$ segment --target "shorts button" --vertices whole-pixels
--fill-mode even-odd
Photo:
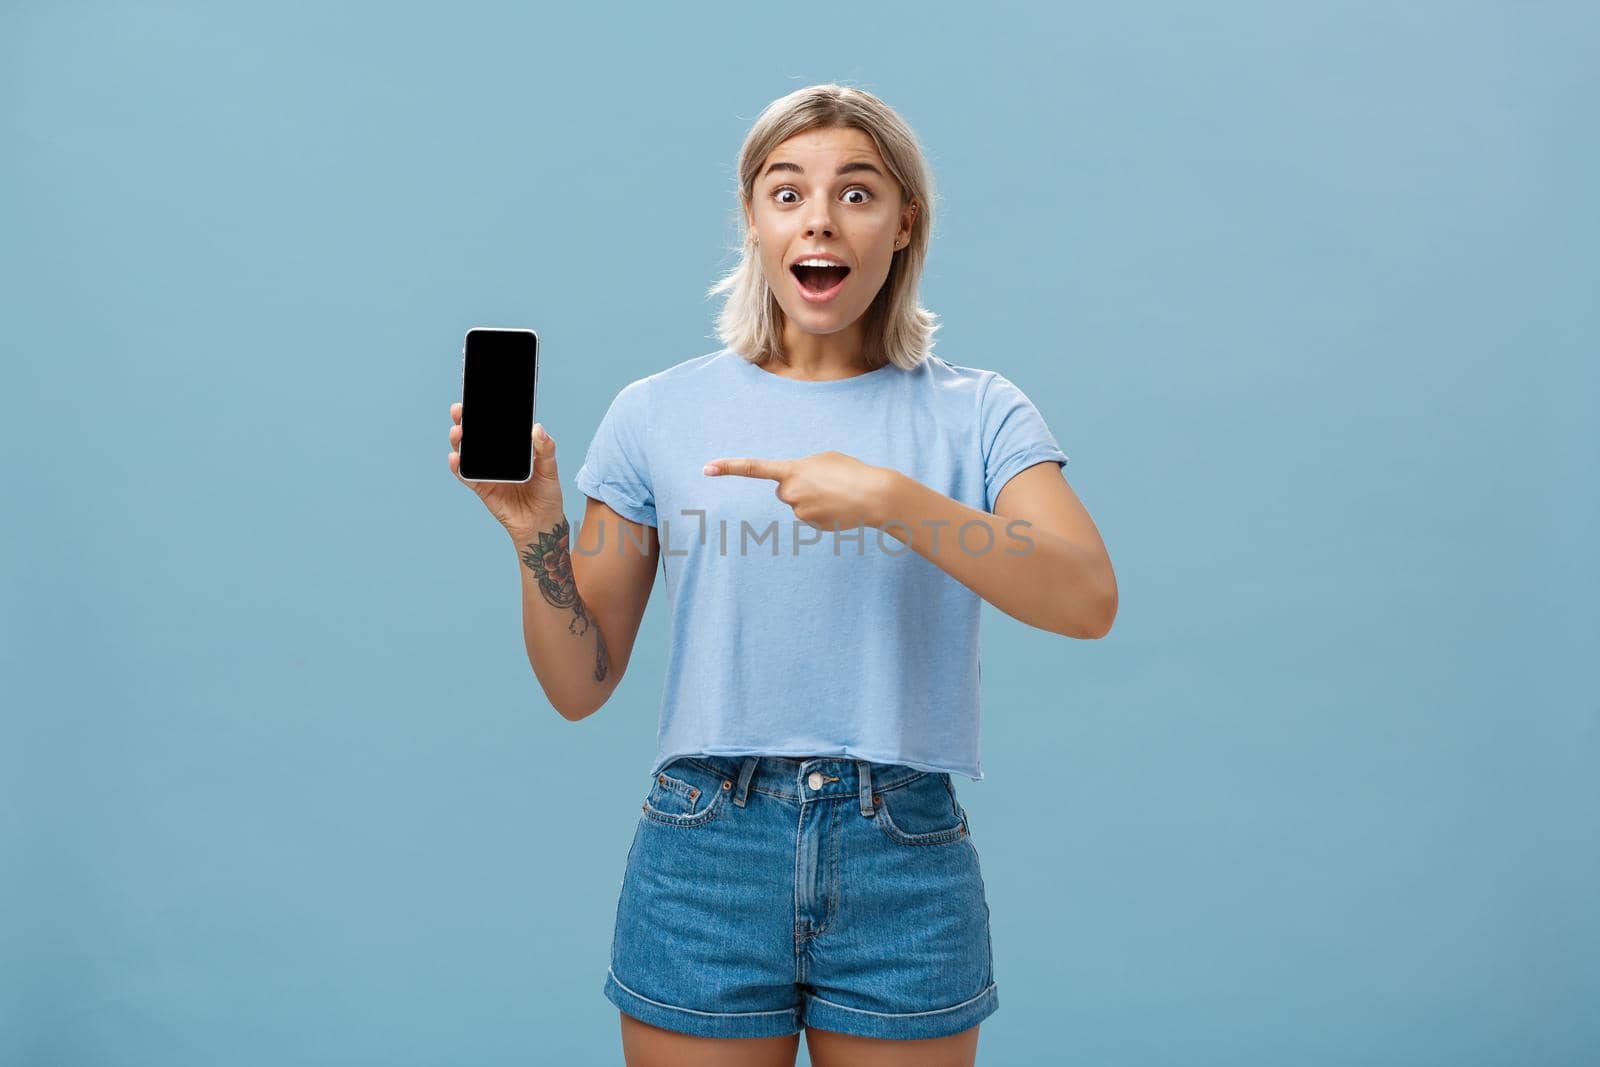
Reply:
[[[808,780],[810,787],[814,790],[820,790],[823,783],[823,777],[819,772],[813,771]]]

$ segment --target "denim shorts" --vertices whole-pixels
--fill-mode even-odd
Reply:
[[[707,756],[680,757],[650,781],[621,884],[605,996],[623,1012],[656,1026],[698,1036],[751,1037],[795,1034],[807,1026],[855,1035],[899,1039],[941,1037],[970,1029],[997,1009],[989,917],[979,858],[949,774],[841,757]]]

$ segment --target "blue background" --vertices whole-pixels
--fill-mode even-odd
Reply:
[[[35,1],[0,11],[0,229],[9,450],[0,757],[0,1062],[35,1065],[619,1063],[616,1011],[601,995],[617,889],[651,757],[666,636],[658,586],[627,678],[600,714],[573,726],[545,701],[521,647],[517,559],[504,533],[445,464],[462,334],[469,325],[531,325],[543,334],[540,416],[557,440],[571,518],[583,513],[571,480],[605,405],[625,382],[716,347],[706,286],[734,261],[734,153],[761,107],[794,87],[836,79],[877,91],[919,131],[942,195],[923,300],[943,317],[938,354],[1010,375],[1045,413],[1118,568],[1122,614],[1106,640],[1075,643],[984,609],[984,783],[957,780],[985,863],[1002,1009],[983,1026],[979,1063],[1565,1065],[1600,1063],[1600,710],[1595,689],[1597,535],[1596,7],[1577,3],[872,6],[700,5],[89,4]]]

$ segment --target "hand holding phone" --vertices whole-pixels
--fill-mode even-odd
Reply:
[[[456,477],[475,491],[502,525],[515,536],[547,528],[565,518],[553,441],[534,420],[538,363],[538,339],[535,331],[524,329],[475,328],[468,330],[463,347],[462,400],[451,406],[450,454],[447,461]]]

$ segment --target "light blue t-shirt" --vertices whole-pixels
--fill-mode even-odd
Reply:
[[[869,464],[889,467],[986,513],[1009,478],[1037,462],[1068,462],[1034,404],[1004,375],[928,357],[913,371],[889,365],[847,379],[818,382],[782,378],[725,347],[632,382],[616,394],[574,479],[578,489],[634,521],[657,528],[670,615],[670,646],[660,706],[657,756],[652,775],[683,754],[840,756],[983,778],[980,759],[979,597],[900,539],[871,526],[840,532],[806,525],[776,494],[776,480],[702,473],[703,465],[716,457],[795,458],[835,449]],[[938,528],[939,551],[955,551],[956,528]],[[983,532],[971,529],[963,543],[976,554],[985,548]],[[1000,537],[989,553],[1022,550],[1023,541]],[[627,541],[602,545],[602,552],[639,551]]]

